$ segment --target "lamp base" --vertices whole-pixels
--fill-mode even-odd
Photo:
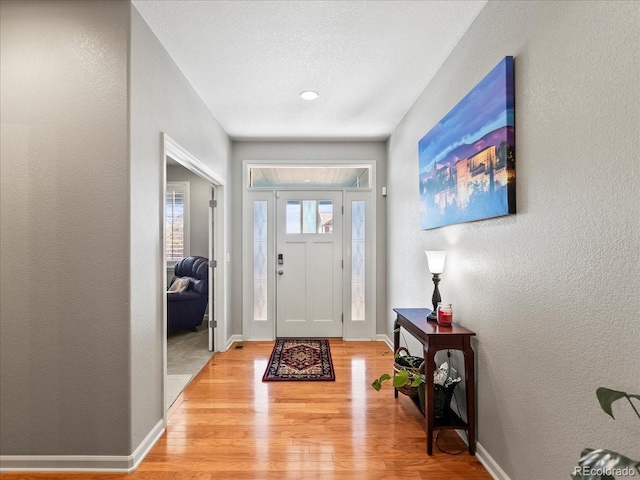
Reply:
[[[427,321],[437,321],[437,314],[436,310],[438,305],[441,300],[441,296],[438,287],[439,282],[440,283],[440,273],[434,273],[432,278],[434,285],[434,289],[432,297],[432,302],[433,309],[431,313],[427,318]]]

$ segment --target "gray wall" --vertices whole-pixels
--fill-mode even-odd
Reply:
[[[130,454],[131,394],[129,314],[129,182],[127,58],[130,5],[120,2],[2,2],[0,9],[1,108],[1,134],[0,365],[0,454],[5,455],[126,455]]]
[[[231,200],[233,204],[232,218],[237,219],[232,226],[232,244],[237,247],[232,250],[233,279],[231,300],[232,304],[231,315],[234,320],[232,334],[242,334],[242,191],[245,187],[242,183],[242,162],[246,160],[268,160],[273,161],[294,160],[307,161],[340,160],[368,160],[376,162],[378,189],[376,194],[378,215],[377,224],[377,250],[376,254],[377,266],[377,332],[384,333],[385,324],[384,320],[386,308],[386,259],[385,255],[386,243],[386,200],[380,194],[380,186],[386,185],[386,148],[384,142],[298,142],[275,141],[271,142],[233,142],[232,157],[232,184],[239,187],[234,189]]]
[[[162,247],[163,160],[161,137],[163,130],[226,181],[228,173],[230,141],[130,2],[97,1],[1,2],[1,29],[1,217],[2,247],[0,251],[0,455],[50,455],[129,456],[162,419],[162,330],[161,307],[164,294]]]
[[[390,138],[388,162],[388,308],[429,305],[432,286],[423,249],[445,249],[449,252],[440,288],[444,299],[453,302],[455,319],[476,332],[478,425],[478,441],[510,478],[526,480],[568,478],[584,447],[615,449],[639,458],[640,424],[628,405],[615,404],[615,422],[600,410],[595,394],[596,387],[603,386],[638,393],[640,322],[638,155],[640,148],[640,4],[636,2],[489,2]],[[506,55],[515,56],[517,215],[421,232],[419,225],[417,142]],[[390,336],[392,327],[390,320],[386,327]]]
[[[229,178],[230,141],[211,113],[206,107],[134,7],[130,6],[132,11],[131,52],[131,189],[132,220],[131,225],[131,260],[132,302],[131,323],[132,349],[131,358],[132,378],[133,446],[137,445],[162,415],[162,397],[160,393],[162,370],[161,356],[162,338],[161,307],[166,288],[162,283],[162,256],[160,238],[163,227],[161,204],[164,195],[162,181],[164,165],[160,132],[164,132],[200,161],[209,167],[225,182]],[[228,270],[225,284],[229,284]],[[226,338],[226,332],[219,332]]]

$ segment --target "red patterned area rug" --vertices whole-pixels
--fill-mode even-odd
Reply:
[[[267,368],[263,377],[263,381],[335,381],[335,377],[328,340],[324,339],[305,339],[283,338],[277,339]]]

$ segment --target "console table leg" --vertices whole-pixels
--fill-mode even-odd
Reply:
[[[433,455],[433,445],[434,415],[434,381],[433,374],[435,370],[435,350],[430,350],[428,342],[424,346],[425,372],[425,415],[426,437],[426,450],[428,455]]]
[[[398,317],[396,317],[396,319],[394,323],[394,330],[393,349],[393,353],[394,357],[399,347],[400,332],[400,328],[398,324]],[[398,391],[394,386],[394,397],[398,399]],[[394,360],[395,362],[395,357]]]
[[[475,430],[476,426],[475,411],[475,363],[474,352],[471,346],[468,338],[464,345],[465,373],[467,412],[467,418],[469,438],[469,452],[471,455],[475,455],[476,449],[476,434]]]

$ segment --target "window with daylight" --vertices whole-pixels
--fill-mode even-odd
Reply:
[[[352,292],[351,316],[354,321],[365,321],[365,201],[352,201],[352,266],[351,270],[352,282],[351,288]]]
[[[329,200],[288,200],[286,206],[286,234],[297,234],[304,233],[317,234],[333,233],[333,202]]]
[[[268,286],[267,265],[267,201],[254,201],[253,206],[253,226],[254,282],[254,304],[253,308],[254,312],[253,319],[263,321],[267,320],[267,290]]]
[[[165,201],[165,227],[166,249],[166,260],[175,262],[189,255],[189,182],[167,182],[166,186]]]

